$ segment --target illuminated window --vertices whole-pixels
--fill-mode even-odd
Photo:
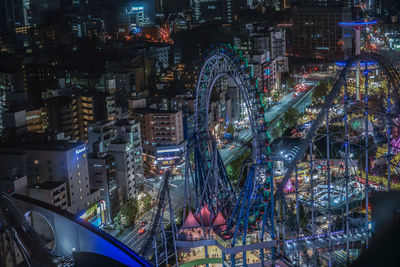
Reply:
[[[78,184],[81,184],[81,180],[80,181],[79,179]]]
[[[82,192],[82,188],[79,188],[79,191]]]
[[[79,175],[77,176],[80,176],[80,172],[76,173]]]
[[[86,156],[86,154],[83,154],[84,159]]]
[[[34,160],[34,164],[36,165],[39,164],[39,160]]]
[[[82,198],[84,197],[80,196],[80,200],[84,199]]]
[[[79,168],[80,167],[78,163],[77,168]]]

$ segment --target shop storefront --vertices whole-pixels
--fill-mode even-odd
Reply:
[[[106,204],[104,200],[100,200],[99,202],[95,204],[90,207],[85,211],[79,215],[79,218],[88,222],[97,227],[102,228],[106,223]]]

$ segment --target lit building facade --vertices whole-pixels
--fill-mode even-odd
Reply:
[[[102,121],[106,120],[111,121],[115,119],[115,97],[116,96],[97,91],[91,91],[77,96],[77,107],[79,124],[80,140],[87,140],[88,136],[88,125],[89,125],[95,122]]]
[[[26,117],[27,131],[39,133],[44,133],[48,126],[47,117],[47,113],[45,107],[37,107],[39,108],[35,108],[26,110]]]
[[[76,99],[74,98],[63,96],[57,96],[45,100],[45,104],[48,122],[48,127],[53,130],[57,133],[64,133],[64,136],[73,140],[77,139],[79,136],[79,126],[77,108],[76,103]]]
[[[92,204],[100,200],[100,195],[99,191],[91,191],[89,180],[86,145],[83,143],[74,143],[63,141],[54,141],[50,142],[38,142],[15,144],[11,147],[2,147],[0,150],[0,158],[3,163],[0,166],[0,170],[4,173],[10,173],[11,170],[15,169],[26,174],[28,179],[28,185],[32,185],[49,181],[65,182],[66,186],[68,206],[68,210],[72,213],[76,213],[86,209]]]
[[[141,108],[132,110],[133,117],[140,123],[141,130],[141,134],[143,141],[143,154],[146,172],[159,172],[163,169],[175,164],[176,162],[182,155],[184,144],[183,116],[181,110],[173,111],[152,109],[148,108]],[[168,154],[164,160],[164,153]]]

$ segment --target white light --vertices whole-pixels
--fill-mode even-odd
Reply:
[[[159,150],[156,152],[161,153],[165,153],[174,152],[178,152],[181,150],[178,148],[174,149],[169,149]]]
[[[142,6],[138,6],[136,7],[132,7],[132,11],[139,11],[144,10],[144,7]]]
[[[72,251],[75,251],[76,249],[77,248],[72,248]]]

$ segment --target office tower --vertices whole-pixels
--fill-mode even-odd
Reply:
[[[351,10],[347,7],[319,7],[299,6],[294,8],[293,9],[293,43],[293,54],[298,57],[303,57],[316,58],[324,60],[337,60],[344,59],[348,50],[351,48],[351,42],[347,38],[343,38],[344,33],[344,29],[339,26],[339,22],[351,20]]]
[[[201,23],[218,21],[222,21],[228,23],[232,23],[232,10],[233,6],[232,4],[232,0],[194,0],[194,16],[195,20]]]
[[[31,9],[31,0],[0,0],[0,31],[12,31],[18,27],[30,26],[31,22],[31,15],[30,17]]]

